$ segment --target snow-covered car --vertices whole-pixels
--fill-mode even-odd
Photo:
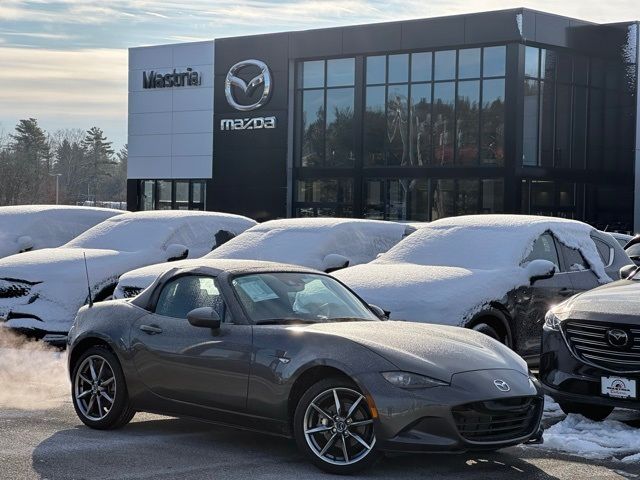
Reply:
[[[634,238],[634,236],[628,234],[616,232],[606,232],[609,233],[624,249]]]
[[[124,211],[104,208],[46,205],[31,205],[27,206],[10,206],[0,207],[0,258],[23,252],[45,248],[51,248],[63,245],[88,229],[109,218],[123,213]]]
[[[383,221],[340,218],[298,218],[267,221],[255,226],[208,254],[205,258],[216,259],[237,259],[271,261],[298,265],[327,272],[372,261],[379,255],[387,251],[417,229],[412,225]],[[176,265],[159,264],[131,271],[121,277],[114,293],[114,298],[130,298],[138,294],[169,268],[177,266],[188,266],[188,263]]]
[[[34,251],[11,256],[0,260],[0,324],[35,337],[42,337],[52,343],[63,342],[79,308],[90,300],[101,301],[111,297],[119,276],[130,270],[159,262],[201,257],[232,235],[237,235],[256,224],[253,220],[237,215],[209,212],[181,211],[128,212],[111,218],[95,226],[61,247]]]
[[[576,293],[590,289],[618,278],[620,268],[631,263],[619,244],[611,237],[581,222],[557,218],[511,215],[472,215],[438,220],[420,229],[371,263],[345,269],[333,274],[367,301],[389,311],[392,319],[465,326],[487,334],[511,347],[527,359],[537,361],[544,317],[550,307]]]

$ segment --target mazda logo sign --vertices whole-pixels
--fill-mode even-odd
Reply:
[[[268,102],[272,88],[271,72],[266,64],[260,60],[249,59],[237,63],[232,66],[227,73],[225,81],[225,94],[227,102],[235,109],[241,111],[250,111],[260,108]],[[240,103],[235,96],[235,92],[240,91],[244,96],[246,100],[250,99],[261,86],[262,88],[262,93],[256,102],[248,104],[246,102]],[[248,82],[238,76],[241,71],[249,67],[256,68],[261,72]],[[237,87],[234,92],[234,87]]]
[[[611,329],[607,331],[607,339],[610,345],[617,347],[626,347],[629,341],[629,336],[626,331],[619,329]]]
[[[502,391],[503,392],[508,392],[510,391],[510,387],[508,383],[503,380],[497,379],[495,381],[494,379],[494,384],[498,390]]]

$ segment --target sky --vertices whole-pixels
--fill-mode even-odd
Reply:
[[[38,119],[42,127],[51,132],[59,129],[101,127],[117,148],[127,142],[127,47],[204,40],[233,36],[438,16],[519,7],[527,7],[601,23],[640,19],[640,0],[530,0],[526,1],[496,0],[200,0],[179,1],[162,0],[0,0],[0,133],[11,133],[19,119],[33,117]]]

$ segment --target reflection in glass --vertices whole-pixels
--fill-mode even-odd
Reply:
[[[453,179],[440,179],[438,180],[432,181],[433,189],[431,208],[431,221],[446,217],[455,215],[454,199],[455,191],[455,184]]]
[[[535,80],[525,80],[524,89],[524,104],[523,127],[523,155],[522,164],[526,166],[538,166],[538,136],[539,114],[539,82]]]
[[[541,166],[553,166],[554,130],[555,86],[553,82],[540,82],[540,162]]]
[[[327,60],[327,87],[342,86],[352,86],[355,82],[355,58],[345,58],[341,59]]]
[[[365,218],[391,220],[405,220],[428,221],[428,183],[426,179],[417,178],[411,179],[405,178],[395,179],[367,179],[365,183]]]
[[[353,183],[351,179],[347,179],[325,178],[327,179],[301,180],[297,180],[296,199],[297,202],[317,203],[353,203]]]
[[[376,84],[385,83],[386,79],[386,56],[371,56],[366,58],[366,80],[367,84]]]
[[[480,213],[484,213],[488,214],[495,213],[504,213],[504,179],[483,179],[481,182],[482,196]]]
[[[479,181],[476,179],[461,179],[456,181],[457,185],[456,206],[455,204],[456,215],[462,215],[477,214],[479,211]]]
[[[458,78],[462,79],[467,78],[480,78],[480,56],[481,48],[474,48],[472,49],[460,49],[458,55]]]
[[[432,144],[431,139],[431,84],[413,84],[411,87],[410,136],[410,164],[413,166],[422,166],[430,163],[431,151]]]
[[[158,187],[159,209],[163,210],[165,209],[170,210],[172,207],[172,181],[158,180]]]
[[[364,115],[364,164],[370,166],[384,164],[384,141],[386,129],[385,106],[385,86],[366,87],[366,105]]]
[[[502,166],[504,163],[504,125],[505,105],[504,101],[505,95],[505,83],[504,79],[492,79],[483,81],[483,95],[481,118],[482,129],[481,138],[481,163]]]
[[[324,61],[320,60],[318,61],[311,61],[303,63],[303,74],[302,84],[303,88],[315,88],[324,86]]]
[[[327,89],[326,138],[326,143],[325,166],[353,166],[354,162],[354,88]]]
[[[388,60],[388,83],[402,83],[408,81],[409,55],[407,54],[400,54],[396,55],[389,55]]]
[[[413,82],[430,81],[432,74],[432,52],[423,52],[421,53],[416,53],[412,54],[411,63],[411,81]]]
[[[142,181],[141,198],[141,210],[155,210],[155,195],[154,191],[155,185],[155,181],[151,180]]]
[[[324,152],[324,90],[310,90],[303,92],[302,107],[302,143],[301,162],[302,166],[321,166]]]
[[[535,210],[544,207],[552,207],[554,204],[554,182],[548,181],[539,181],[533,180],[531,183],[531,209],[534,214]]]
[[[505,76],[506,70],[506,46],[497,46],[495,47],[488,47],[484,48],[483,57],[483,77]]]
[[[389,85],[387,95],[387,123],[386,127],[387,137],[387,165],[398,165],[405,166],[408,162],[408,85]]]
[[[175,190],[176,202],[189,202],[189,181],[175,181]]]
[[[528,46],[525,49],[525,75],[528,76],[538,78],[539,76],[539,49],[534,47]]]
[[[461,81],[458,85],[456,138],[457,149],[456,150],[457,163],[464,165],[477,164],[479,136],[479,111],[480,81],[473,81]]]
[[[455,49],[450,51],[441,51],[435,52],[434,80],[444,80],[455,79],[456,73],[456,53]]]
[[[444,83],[436,83],[434,86],[433,109],[433,131],[434,153],[433,164],[438,165],[448,165],[452,163],[453,158],[454,118],[455,92],[455,82],[446,82]]]

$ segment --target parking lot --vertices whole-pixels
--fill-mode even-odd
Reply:
[[[139,414],[130,425],[121,430],[101,432],[88,429],[79,422],[70,403],[65,401],[60,406],[49,410],[0,409],[0,456],[2,463],[0,479],[56,479],[63,478],[126,479],[165,478],[193,479],[210,478],[243,479],[248,478],[307,479],[328,477],[312,466],[299,454],[293,442],[285,439],[225,428],[189,420]],[[432,455],[414,455],[386,458],[364,474],[365,478],[406,479],[430,478],[483,479],[598,479],[639,478],[640,465],[623,463],[619,461],[597,461],[559,454],[536,447],[514,447],[494,454]]]

